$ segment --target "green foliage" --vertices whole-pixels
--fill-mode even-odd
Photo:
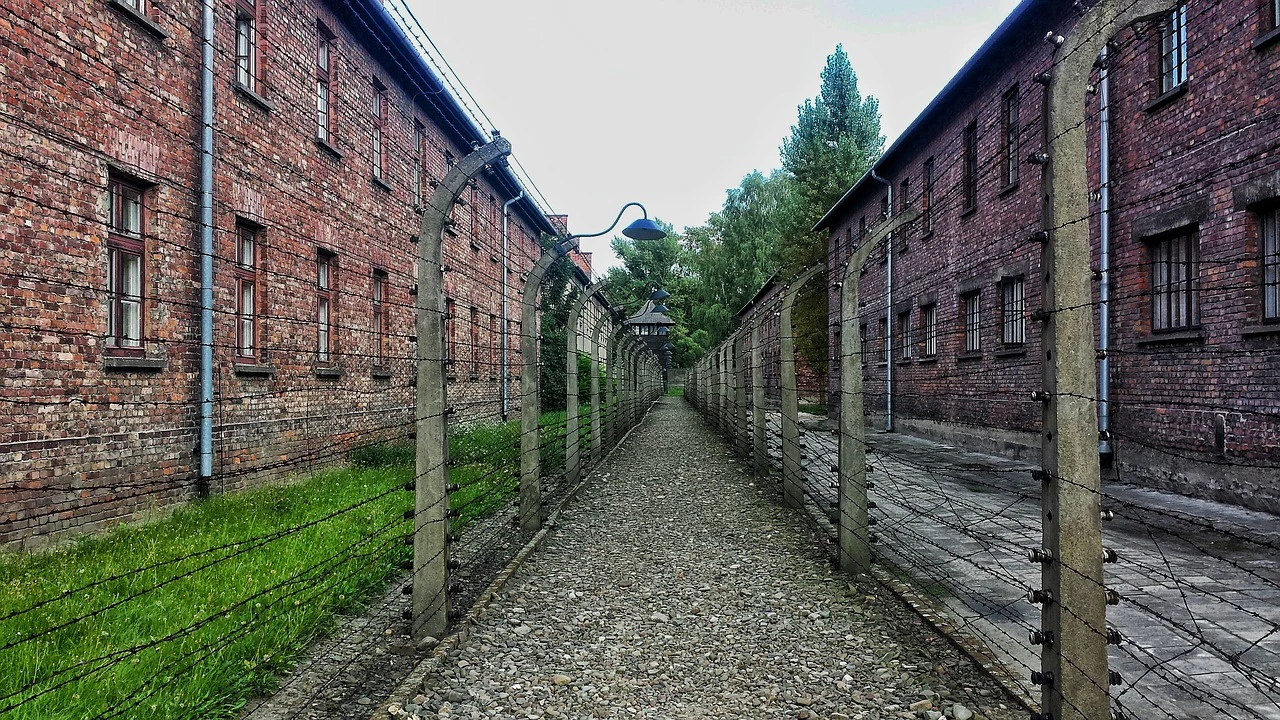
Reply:
[[[362,468],[371,468],[388,467],[398,465],[413,465],[415,458],[415,449],[412,443],[401,441],[378,443],[356,448],[349,454],[348,461],[353,467]]]

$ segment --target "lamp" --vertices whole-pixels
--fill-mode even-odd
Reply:
[[[667,233],[655,222],[648,218],[646,209],[639,202],[629,202],[623,206],[618,215],[610,226],[604,230],[596,233],[571,235],[572,238],[585,238],[601,236],[613,230],[617,225],[626,209],[632,205],[641,209],[643,217],[632,222],[622,231],[623,235],[634,240],[658,240],[666,237]]]
[[[658,304],[653,308],[653,312],[663,314],[669,313],[669,308],[664,304]]]
[[[653,291],[650,296],[650,300],[657,301],[662,301],[669,297],[670,297],[670,293],[660,288]]]

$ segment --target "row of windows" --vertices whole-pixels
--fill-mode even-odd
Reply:
[[[1009,349],[1021,347],[1027,342],[1027,309],[1025,299],[1025,279],[1021,276],[1004,278],[999,285],[1001,296],[1001,338],[1003,346]],[[898,360],[910,360],[915,358],[917,338],[913,332],[912,311],[908,310],[896,314],[893,330],[893,343],[888,342],[889,331],[887,318],[879,320],[880,362],[889,363],[896,353]],[[959,295],[959,338],[963,353],[972,354],[982,352],[982,294],[980,289]],[[938,355],[938,318],[936,302],[920,306],[918,350],[920,358],[932,358]],[[862,357],[871,358],[871,339],[867,332],[867,324],[861,324],[860,329]]]

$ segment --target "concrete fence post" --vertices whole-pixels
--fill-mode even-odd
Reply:
[[[566,336],[566,387],[565,462],[566,481],[573,487],[581,477],[582,461],[582,445],[580,437],[579,416],[579,379],[578,375],[579,339],[578,327],[583,318],[583,311],[598,293],[601,287],[599,283],[592,283],[583,288],[575,302],[571,306],[567,321]]]
[[[1102,50],[1116,32],[1139,21],[1165,16],[1177,6],[1168,0],[1101,0],[1062,38],[1057,38],[1054,62],[1046,95],[1045,160],[1043,167],[1044,228],[1041,261],[1045,321],[1043,326],[1042,451],[1042,538],[1044,554],[1041,603],[1044,628],[1055,640],[1042,645],[1042,711],[1056,720],[1092,720],[1109,717],[1109,689],[1104,576],[1102,562],[1099,443],[1090,227],[1089,196],[1086,99],[1091,73]]]
[[[866,470],[866,449],[863,386],[863,361],[859,336],[859,310],[858,281],[860,269],[878,243],[883,241],[895,230],[919,217],[918,209],[911,208],[886,220],[872,230],[862,244],[853,251],[845,270],[842,284],[841,319],[840,377],[839,491],[837,509],[839,564],[844,571],[856,574],[869,574],[871,567]]]
[[[411,634],[417,641],[427,636],[443,638],[449,620],[448,573],[448,436],[444,330],[446,305],[444,291],[443,233],[449,214],[467,182],[479,175],[488,165],[511,153],[510,142],[500,137],[475,150],[452,166],[434,190],[421,215],[418,239],[418,274],[419,290],[416,301],[417,367],[415,415],[415,504],[414,517]]]
[[[800,292],[807,283],[824,269],[824,265],[816,264],[806,269],[785,288],[779,318],[780,353],[781,449],[783,466],[782,479],[784,501],[787,506],[796,508],[803,507],[805,486],[805,471],[802,464],[798,418],[798,391],[795,358],[795,340],[792,319],[793,308]]]
[[[735,363],[734,368],[736,407],[734,444],[740,456],[749,459],[751,454],[752,434],[749,402],[750,362],[750,329],[745,327],[740,329],[734,344]]]
[[[590,384],[591,402],[589,435],[590,439],[590,463],[592,467],[598,466],[602,453],[601,383],[600,379],[601,363],[604,358],[602,351],[601,335],[610,318],[607,311],[602,311],[594,325],[591,343],[592,350]]]
[[[762,308],[757,308],[751,330],[750,367],[751,389],[751,453],[756,474],[761,477],[767,477],[769,473],[769,464],[767,442],[767,437],[762,339],[763,319],[766,313]]]

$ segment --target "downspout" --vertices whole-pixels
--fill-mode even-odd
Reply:
[[[201,98],[200,222],[200,320],[201,334],[200,371],[199,493],[207,496],[211,490],[213,469],[213,258],[214,249],[213,226],[213,162],[214,24],[214,0],[203,0]]]
[[[893,369],[894,365],[893,348],[893,322],[894,318],[893,305],[893,238],[891,234],[885,238],[886,245],[887,275],[886,334],[885,338],[887,359],[886,366],[886,413],[885,432],[894,432],[893,399]],[[893,188],[892,183],[877,174],[873,165],[869,173],[872,179],[882,183],[887,187],[887,202],[888,208],[886,220],[893,215],[894,207]]]
[[[508,306],[509,242],[509,211],[511,206],[526,196],[522,189],[518,196],[503,203],[502,230],[502,272],[501,305],[502,324],[501,339],[501,415],[504,422],[509,416],[509,310]]]
[[[1100,293],[1099,316],[1100,363],[1099,372],[1099,454],[1108,458],[1113,452],[1109,429],[1110,368],[1109,363],[1109,299],[1111,287],[1109,246],[1110,234],[1109,109],[1108,51],[1105,45],[1100,54],[1100,129],[1099,134],[1100,156]]]

